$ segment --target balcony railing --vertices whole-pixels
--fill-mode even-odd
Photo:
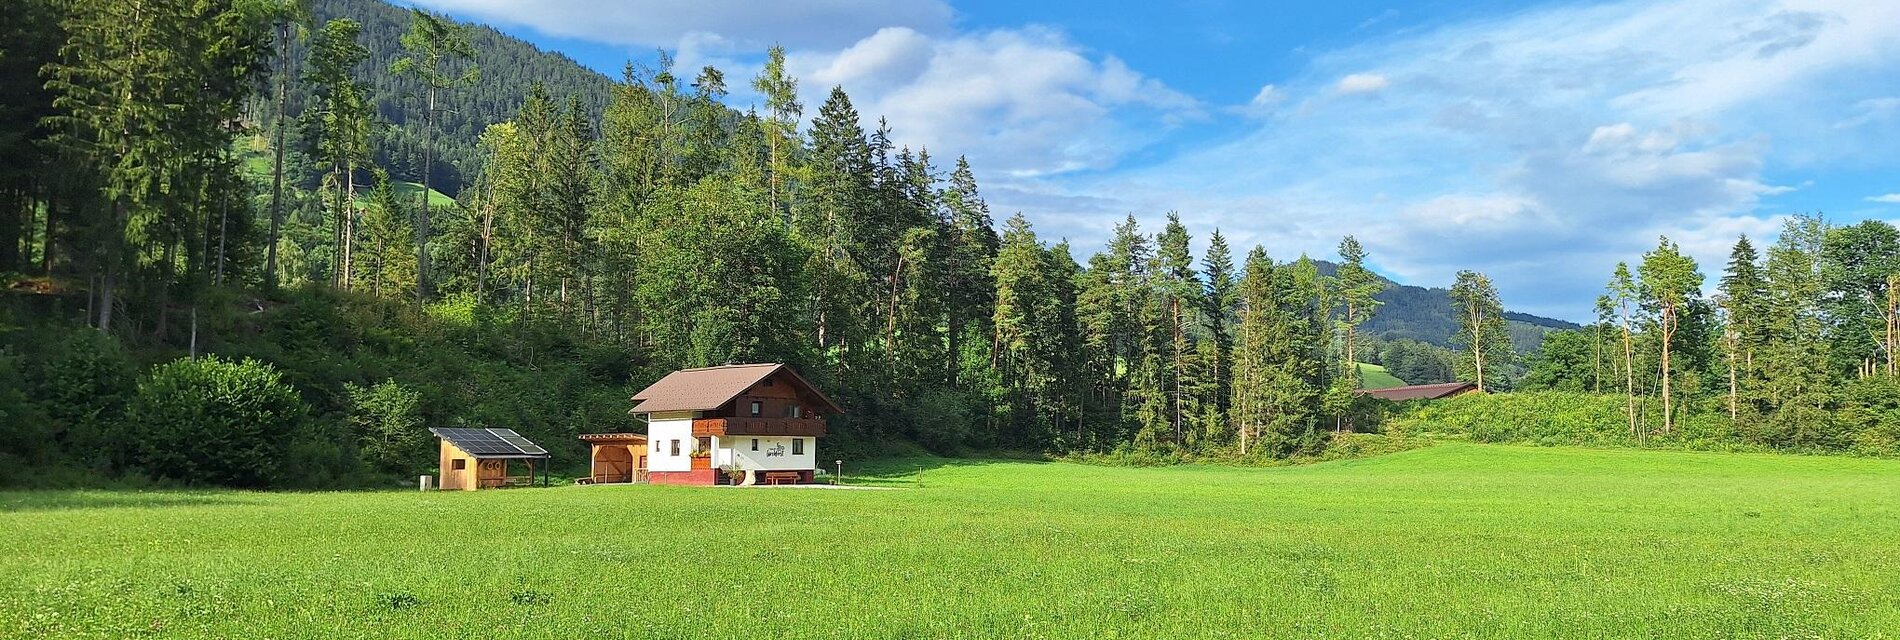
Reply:
[[[695,418],[692,422],[692,435],[696,437],[719,436],[796,436],[817,437],[827,435],[824,419],[815,417],[785,418],[752,417]]]

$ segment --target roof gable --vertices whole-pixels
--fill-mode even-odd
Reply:
[[[775,373],[783,372],[789,380],[803,391],[818,399],[834,413],[843,413],[842,408],[800,376],[790,367],[783,364],[767,363],[717,366],[674,371],[632,396],[637,405],[631,411],[637,413],[709,410],[719,408]]]

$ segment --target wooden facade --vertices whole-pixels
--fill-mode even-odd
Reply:
[[[439,439],[439,473],[437,485],[442,490],[467,491],[515,486],[532,486],[537,472],[542,473],[545,485],[549,456],[546,451],[508,429],[451,428],[430,428]]]
[[[535,459],[481,457],[467,453],[447,440],[441,440],[439,455],[439,490],[472,490],[531,485],[538,470]]]
[[[648,451],[647,437],[643,434],[625,433],[589,434],[580,436],[581,440],[588,442],[591,448],[589,481],[593,484],[611,484],[640,482],[646,480],[646,471]]]

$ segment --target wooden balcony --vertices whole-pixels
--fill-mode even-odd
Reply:
[[[696,437],[719,436],[794,436],[817,437],[827,435],[824,419],[815,417],[789,418],[747,417],[729,418],[702,418],[692,420],[692,435]]]

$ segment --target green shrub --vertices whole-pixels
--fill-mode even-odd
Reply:
[[[284,465],[308,411],[303,401],[272,366],[253,360],[230,361],[214,357],[177,360],[157,366],[140,381],[126,422],[136,456],[133,464],[152,476],[175,481],[242,487],[267,487],[283,480]]]
[[[422,394],[391,379],[366,388],[351,383],[345,385],[350,404],[349,421],[355,433],[362,459],[378,471],[402,473],[409,471],[426,457],[428,439],[420,409]]]
[[[32,479],[32,467],[53,458],[55,452],[51,444],[50,424],[42,412],[39,404],[32,401],[19,385],[0,385],[0,486],[18,486]],[[23,380],[19,357],[0,350],[0,379]]]
[[[102,332],[79,328],[60,340],[39,369],[35,395],[49,422],[52,444],[64,452],[66,458],[95,469],[109,467],[114,449],[110,437],[122,420],[135,386],[132,361],[117,341]]]

